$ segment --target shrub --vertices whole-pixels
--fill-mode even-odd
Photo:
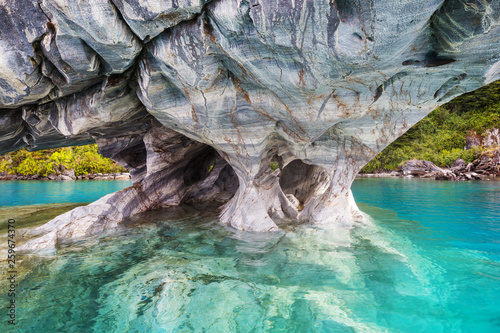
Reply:
[[[92,173],[102,173],[125,172],[127,170],[120,166],[113,161],[100,155],[96,144],[91,145],[42,150],[33,152],[28,152],[25,148],[8,154],[0,158],[0,171],[12,174],[47,176],[49,174],[58,174],[67,169],[75,169],[76,176]]]

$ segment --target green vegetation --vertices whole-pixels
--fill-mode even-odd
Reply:
[[[466,136],[474,130],[480,136],[488,129],[500,127],[500,80],[473,92],[458,97],[435,110],[381,152],[363,168],[361,172],[373,172],[377,170],[387,170],[394,169],[404,161],[413,159],[428,160],[441,167],[450,166],[458,157],[470,163],[478,157],[485,148],[476,148],[468,150],[464,150],[466,143]]]
[[[113,161],[100,155],[96,144],[90,145],[42,150],[31,152],[24,148],[15,152],[8,153],[7,155],[0,157],[0,172],[6,172],[10,174],[27,175],[35,175],[46,176],[50,174],[59,174],[66,170],[74,169],[76,176],[89,174],[102,173],[124,172],[128,171]]]

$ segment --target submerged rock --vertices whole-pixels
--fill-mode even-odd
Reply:
[[[361,217],[349,190],[357,172],[374,156],[433,109],[461,93],[468,92],[500,78],[500,2],[487,1],[423,0],[407,1],[367,0],[312,1],[201,0],[165,1],[95,0],[77,1],[55,0],[23,0],[1,4],[0,41],[0,149],[5,152],[25,146],[36,149],[97,141],[103,154],[129,169],[135,186],[56,219],[49,226],[61,237],[96,232],[140,211],[177,204],[186,201],[218,200],[225,203],[221,215],[222,222],[237,229],[256,231],[276,230],[283,219],[350,226]],[[278,162],[279,170],[271,171],[270,162]]]

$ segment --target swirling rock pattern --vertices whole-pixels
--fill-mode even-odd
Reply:
[[[289,0],[172,0],[166,1],[144,0],[21,0],[13,2],[2,0],[0,4],[0,147],[3,153],[27,145],[36,149],[97,141],[103,153],[131,169],[135,185],[149,204],[115,214],[104,208],[96,208],[88,228],[103,215],[118,221],[143,210],[176,204],[188,200],[227,200],[221,214],[222,222],[238,229],[260,231],[277,229],[282,221],[290,220],[351,225],[360,215],[350,193],[350,186],[357,172],[375,155],[437,106],[464,92],[468,92],[500,78],[500,2],[491,0]],[[117,200],[132,202],[138,193],[129,196],[117,195],[106,201],[112,206]],[[272,161],[278,162],[280,168],[273,172],[268,165]]]

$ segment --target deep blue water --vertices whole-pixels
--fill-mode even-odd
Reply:
[[[139,216],[120,228],[104,235],[61,245],[59,252],[46,257],[26,256],[22,259],[18,301],[19,306],[17,332],[500,332],[500,182],[444,182],[404,179],[358,179],[353,186],[354,195],[361,209],[370,216],[364,225],[348,230],[337,228],[324,229],[311,226],[286,227],[281,233],[257,234],[232,231],[218,225],[216,210],[212,207],[197,208],[185,206]],[[79,182],[67,182],[48,186],[67,186],[79,186]],[[95,182],[87,182],[88,189],[102,185]],[[7,302],[2,293],[0,302]],[[5,323],[2,318],[0,332]]]

